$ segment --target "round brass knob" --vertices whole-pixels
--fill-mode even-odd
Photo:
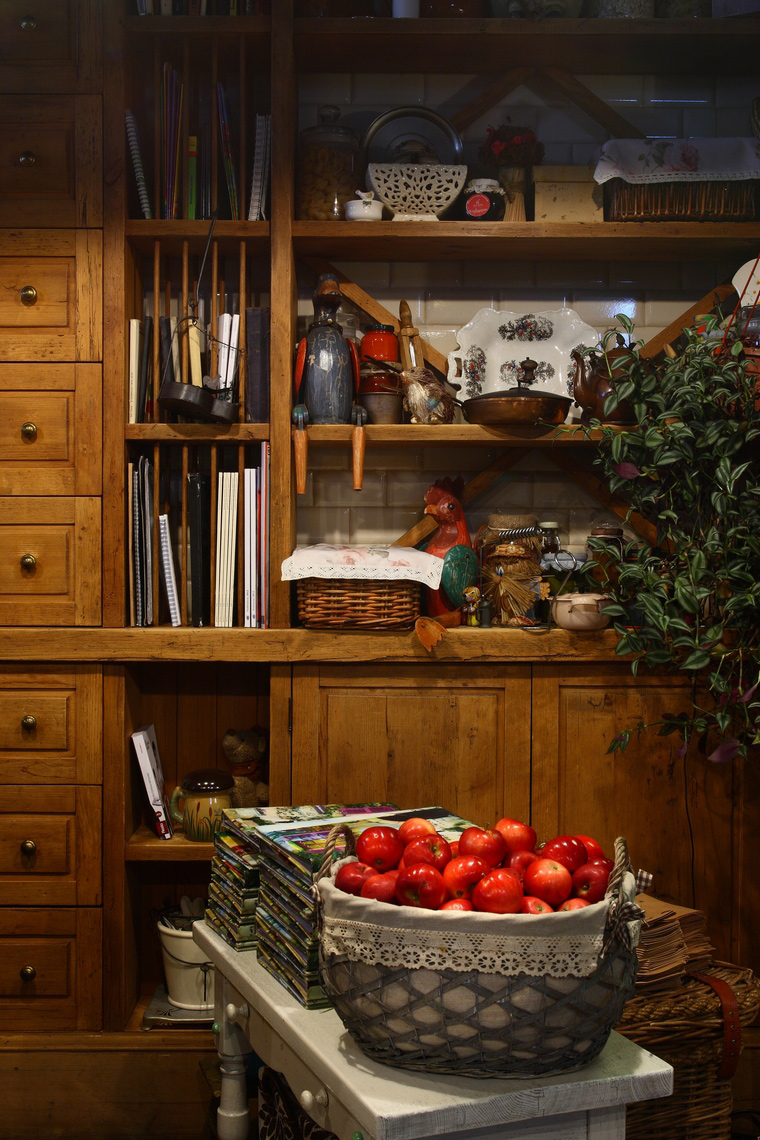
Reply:
[[[33,731],[37,725],[36,717],[30,714],[26,714],[21,721],[21,726],[24,731]]]
[[[30,167],[36,164],[36,155],[30,151],[24,151],[19,157],[18,164],[23,167]]]
[[[25,422],[21,427],[20,431],[23,438],[30,441],[35,440],[37,435],[37,426],[31,422]]]
[[[32,966],[28,965],[21,968],[20,975],[21,980],[25,982],[30,982],[34,980],[36,976],[36,969]]]
[[[36,16],[30,14],[21,19],[21,26],[23,30],[36,30],[37,26]]]
[[[33,286],[28,285],[21,289],[20,297],[23,304],[27,306],[31,306],[35,304],[37,299],[37,291]]]
[[[22,569],[29,571],[33,570],[36,566],[36,560],[34,556],[30,554],[27,554],[21,557],[20,562]]]
[[[32,840],[28,839],[21,842],[20,846],[21,854],[28,857],[33,856],[36,852],[36,843]]]

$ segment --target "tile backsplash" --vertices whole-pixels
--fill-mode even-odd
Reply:
[[[337,267],[394,314],[404,298],[422,335],[444,354],[457,350],[457,332],[484,306],[513,311],[541,311],[569,306],[601,334],[615,325],[618,312],[634,320],[637,337],[647,342],[716,284],[732,277],[742,262],[666,263],[543,260],[539,262],[335,262]],[[352,490],[350,444],[310,449],[308,486],[297,507],[297,543],[332,542],[381,543],[396,540],[422,516],[424,491],[436,478],[451,474],[471,478],[495,459],[497,452],[488,448],[416,448],[367,446],[363,491]],[[757,87],[750,79],[676,76],[593,75],[578,77],[638,130],[652,137],[751,136],[750,109]],[[310,75],[302,76],[299,98],[301,128],[316,124],[318,107],[330,103],[340,108],[342,121],[362,135],[374,118],[392,107],[425,105],[450,118],[482,89],[483,78],[465,75]],[[467,509],[467,520],[473,535],[489,513],[499,511],[531,514],[558,522],[564,546],[582,552],[591,527],[614,518],[552,463],[550,447],[535,448]],[[606,133],[592,118],[548,89],[520,87],[463,132],[464,161],[473,164],[488,127],[507,122],[530,125],[545,146],[544,164],[594,164]],[[313,278],[304,271],[299,280],[299,325],[303,331],[312,313]],[[360,330],[368,318],[358,313]]]

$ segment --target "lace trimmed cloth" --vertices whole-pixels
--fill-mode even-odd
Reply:
[[[742,181],[760,178],[760,138],[688,138],[684,139],[612,139],[603,144],[600,159],[594,171],[594,180],[600,184],[619,177],[628,183],[639,184],[698,181]]]
[[[320,947],[323,957],[344,956],[352,961],[394,968],[471,971],[514,977],[521,975],[544,976],[555,978],[584,978],[594,973],[614,925],[614,910],[619,906],[623,937],[630,950],[635,949],[641,927],[640,912],[633,902],[636,888],[634,875],[627,871],[623,876],[618,901],[606,899],[584,908],[559,914],[531,915],[500,915],[487,913],[431,911],[390,905],[347,894],[337,888],[331,878],[322,878],[317,885],[320,901]],[[341,860],[332,869],[333,875],[345,860]]]
[[[322,543],[298,548],[281,564],[281,577],[283,581],[311,578],[334,579],[395,580],[413,581],[437,589],[440,584],[443,565],[443,560],[412,547],[371,545],[365,546],[336,545]]]

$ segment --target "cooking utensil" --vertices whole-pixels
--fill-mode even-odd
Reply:
[[[514,424],[534,426],[544,423],[551,425],[563,423],[569,411],[572,401],[570,397],[531,388],[537,362],[526,358],[521,363],[522,375],[518,376],[517,386],[507,390],[503,395],[482,395],[463,402],[463,412],[469,422],[480,424]]]

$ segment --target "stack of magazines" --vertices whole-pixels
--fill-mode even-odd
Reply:
[[[336,820],[317,818],[309,822],[271,823],[258,826],[259,844],[259,895],[255,915],[258,961],[306,1008],[318,1008],[330,1004],[318,981],[318,938],[315,901],[310,888],[322,862],[326,840]],[[372,824],[385,823],[397,826],[405,819],[415,816],[429,818],[446,838],[455,839],[470,823],[438,806],[408,811],[394,810],[393,805],[367,804],[339,808],[338,812],[356,836]],[[345,849],[342,838],[335,847],[336,858]],[[330,809],[311,809],[327,813]]]

